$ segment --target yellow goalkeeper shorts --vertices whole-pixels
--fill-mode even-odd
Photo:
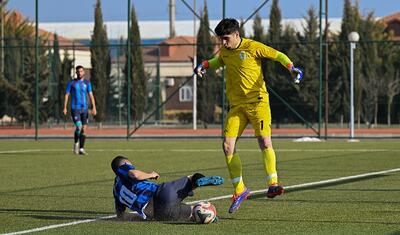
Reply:
[[[271,136],[271,114],[270,107],[268,102],[255,102],[257,103],[242,104],[231,107],[227,115],[224,130],[224,137],[240,137],[247,125],[251,123],[255,132],[255,136]]]

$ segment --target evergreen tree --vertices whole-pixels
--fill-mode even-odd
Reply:
[[[252,39],[256,40],[254,41],[265,42],[265,37],[264,28],[262,24],[262,19],[259,13],[257,12],[254,19],[253,24],[253,35]]]
[[[282,19],[281,12],[279,6],[279,0],[273,0],[270,12],[269,19],[269,27],[267,37],[268,43],[273,44],[279,43],[281,38],[282,32],[282,27],[281,23]],[[276,45],[275,48],[279,48]]]
[[[66,87],[68,83],[71,79],[71,74],[73,70],[74,72],[73,64],[73,60],[68,57],[70,57],[67,50],[64,51],[63,60],[61,66],[60,76],[58,82],[58,99],[60,102],[60,110],[59,108],[60,114],[59,112],[60,117],[62,117],[66,118],[64,114],[62,113],[62,109],[64,100]],[[70,105],[71,101],[67,103]]]
[[[241,37],[246,37],[245,32],[244,23],[245,23],[243,19],[240,19],[240,26],[239,33]]]
[[[96,102],[97,114],[95,117],[96,121],[100,122],[104,121],[106,117],[107,105],[107,98],[109,94],[110,80],[111,62],[110,51],[109,53],[107,33],[103,20],[101,5],[101,1],[97,0],[95,8],[94,16],[95,20],[94,28],[92,37],[90,49],[91,55],[91,63],[92,67],[91,72],[91,80],[93,87]]]
[[[198,101],[199,119],[203,122],[204,128],[207,128],[208,123],[214,122],[214,115],[218,97],[218,78],[214,70],[208,70],[206,75],[202,78],[198,79]],[[214,47],[210,32],[209,31],[209,22],[207,6],[205,1],[202,17],[201,24],[197,36],[197,61],[200,62],[210,58],[214,51]]]
[[[132,6],[131,13],[131,35],[130,42],[131,48],[130,52],[131,65],[130,78],[132,87],[131,88],[131,97],[127,98],[131,100],[131,111],[133,120],[137,122],[143,119],[147,98],[147,78],[145,73],[141,45],[140,47],[141,41],[140,33],[135,10]],[[128,64],[126,63],[124,72],[128,71]]]
[[[61,75],[62,70],[62,66],[60,56],[59,46],[58,35],[56,34],[54,35],[53,48],[53,52],[51,55],[52,59],[51,62],[51,66],[50,89],[50,95],[52,102],[53,100],[54,108],[54,115],[53,117],[57,120],[57,124],[58,123],[62,114],[62,110],[61,110],[63,103],[63,99],[60,99],[59,94],[59,88],[60,90],[59,84],[59,80],[62,74]]]
[[[349,118],[349,113],[350,77],[349,72],[350,68],[349,61],[349,46],[348,37],[349,33],[353,31],[357,31],[359,26],[360,16],[358,12],[358,6],[352,6],[350,0],[345,0],[344,5],[342,24],[341,27],[341,31],[339,35],[339,39],[341,43],[338,49],[338,53],[336,58],[339,68],[337,69],[338,73],[335,77],[339,78],[338,79],[337,83],[341,85],[337,90],[341,92],[340,96],[336,96],[341,99],[338,112],[342,114],[345,120]],[[355,50],[355,64],[354,83],[356,88],[360,88],[359,71],[359,62],[358,57],[359,53],[358,50]],[[360,95],[361,94],[359,89],[355,89],[355,109],[358,117],[360,113],[359,111]]]
[[[282,19],[280,10],[279,5],[279,0],[273,0],[270,12],[269,23],[269,27],[267,37],[267,45],[268,45],[282,52],[283,45],[281,44],[282,34],[282,27],[281,23]],[[267,82],[267,85],[271,86],[277,92],[282,95],[280,91],[283,87],[281,82],[285,83],[287,72],[285,68],[278,63],[270,60],[266,60],[263,64],[264,78]]]
[[[292,83],[294,82],[290,77],[288,70],[279,63],[268,59],[263,62],[264,79],[269,88],[274,90],[280,97],[284,97],[285,100],[293,104],[289,99],[295,98],[291,95],[296,93]],[[266,44],[286,54],[291,58],[287,51],[290,47],[290,43],[287,41],[283,41],[283,32],[281,23],[282,19],[278,0],[273,0],[269,16],[269,29],[266,37],[267,39]],[[271,95],[270,97],[271,109],[274,110],[273,122],[279,124],[282,120],[289,121],[287,114],[290,112],[286,106],[282,104],[278,97]],[[287,38],[286,40],[294,41],[294,39]],[[287,33],[292,32],[289,29]]]
[[[22,51],[24,50],[22,40],[16,37],[22,36],[23,32],[26,31],[26,26],[27,22],[22,23],[18,21],[17,15],[12,12],[8,12],[5,16],[4,29],[4,45],[5,43],[4,52],[4,75],[3,79],[6,80],[2,83],[5,90],[1,92],[4,96],[4,98],[0,99],[0,106],[3,106],[2,115],[6,114],[12,117],[16,117],[17,115],[15,106],[11,105],[15,101],[15,97],[11,97],[11,93],[5,91],[10,90],[17,89],[17,83],[21,81],[22,73],[22,65],[23,61],[22,56]]]
[[[7,94],[7,114],[12,117],[16,117],[19,121],[27,121],[30,126],[34,120],[35,106],[35,101],[36,95],[39,97],[39,121],[46,121],[49,115],[52,110],[48,103],[47,91],[48,87],[48,83],[47,79],[48,75],[47,60],[47,50],[45,49],[46,39],[39,37],[39,55],[38,53],[39,74],[38,83],[39,91],[37,95],[35,90],[36,77],[35,66],[35,33],[34,28],[28,20],[23,20],[14,12],[7,12],[5,19],[5,37],[10,40],[5,40],[5,80],[8,81],[3,83],[8,90],[17,92]]]
[[[309,113],[317,114],[318,110],[318,102],[319,82],[319,47],[318,43],[319,35],[318,37],[319,31],[318,17],[314,8],[312,7],[308,9],[306,17],[304,18],[305,24],[303,27],[304,36],[300,37],[302,42],[300,51],[301,55],[297,65],[303,68],[306,75],[302,84],[301,83],[301,87],[298,86],[296,87],[302,91],[298,93],[304,105],[307,106],[308,112]],[[318,116],[314,115],[314,119]]]

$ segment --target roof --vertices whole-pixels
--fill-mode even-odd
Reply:
[[[71,46],[68,48],[72,48],[72,46],[74,46],[81,49],[78,50],[88,50],[88,47],[72,39],[58,35],[59,46],[64,48],[64,50],[66,46]],[[21,12],[14,10],[9,12],[6,16],[7,21],[9,18],[13,17],[15,21],[19,24],[23,22],[28,20]],[[45,38],[49,40],[49,46],[52,46],[54,41],[55,33],[47,31],[41,28],[40,27],[40,22],[39,24],[39,36]],[[31,23],[32,28],[34,27],[34,23],[29,21],[27,22]],[[35,32],[34,29],[33,32]]]
[[[400,40],[400,12],[396,12],[396,13],[381,18],[381,22],[383,22],[384,23],[386,27],[386,31],[392,31],[394,35],[394,39],[396,40]]]
[[[381,18],[381,22],[382,21],[385,23],[389,23],[395,21],[400,21],[400,12],[397,12],[395,13]]]

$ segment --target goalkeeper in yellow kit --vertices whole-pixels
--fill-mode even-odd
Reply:
[[[210,68],[215,69],[222,66],[226,67],[226,90],[230,108],[226,118],[224,130],[223,150],[225,154],[225,159],[235,191],[232,198],[232,203],[229,209],[229,213],[235,212],[243,201],[249,196],[250,190],[245,186],[242,176],[242,166],[240,158],[236,151],[236,142],[243,132],[248,123],[251,123],[255,132],[262,154],[262,158],[267,178],[268,189],[267,194],[268,199],[283,194],[284,188],[278,184],[278,177],[276,169],[276,159],[271,140],[271,114],[269,102],[269,97],[264,80],[261,66],[263,58],[271,59],[280,63],[288,69],[295,77],[295,83],[300,83],[303,74],[301,70],[295,67],[289,58],[284,54],[259,42],[250,39],[242,38],[239,33],[239,24],[237,20],[233,19],[224,19],[216,26],[215,31],[223,45],[218,56],[204,61],[194,69],[195,74],[202,77],[206,69]]]

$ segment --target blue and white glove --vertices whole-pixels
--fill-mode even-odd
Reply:
[[[195,74],[201,78],[203,77],[203,76],[206,72],[206,67],[203,63],[205,62],[201,63],[195,67],[194,71],[194,75]]]
[[[294,83],[295,82],[297,84],[299,84],[301,81],[303,77],[303,71],[299,68],[297,68],[293,66],[292,65],[291,72],[295,77]]]

